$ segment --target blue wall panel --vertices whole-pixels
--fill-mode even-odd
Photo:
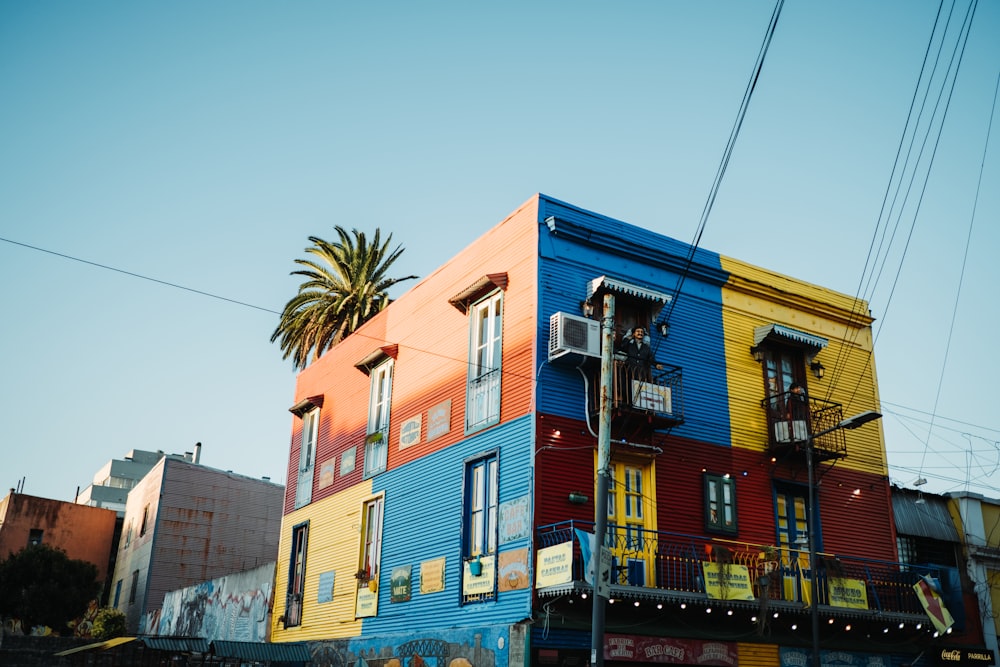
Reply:
[[[488,625],[512,623],[530,616],[530,588],[500,593],[495,601],[461,605],[463,486],[465,462],[469,457],[495,449],[499,451],[499,502],[503,503],[529,494],[531,490],[531,447],[533,440],[533,420],[530,415],[488,429],[451,447],[424,457],[374,478],[373,492],[385,491],[385,505],[378,616],[364,619],[364,634],[398,631],[402,625],[411,630],[442,628],[451,626]],[[430,594],[419,594],[419,562],[441,557],[447,558],[445,590]],[[412,594],[410,602],[391,603],[389,582],[392,569],[401,565],[412,565]],[[501,551],[529,546],[529,538],[501,545]]]
[[[540,204],[538,359],[539,394],[537,403],[539,412],[585,420],[584,381],[576,367],[547,362],[549,317],[560,310],[579,316],[589,280],[604,275],[674,295],[687,261],[691,246],[658,234],[542,197]],[[727,278],[717,254],[698,250],[670,317],[670,334],[665,340],[655,333],[652,341],[658,362],[682,367],[685,423],[671,431],[675,435],[730,447],[731,443],[723,334],[721,288]],[[555,216],[554,232],[545,221],[550,216]]]

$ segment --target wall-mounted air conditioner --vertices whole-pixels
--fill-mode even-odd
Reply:
[[[594,320],[564,312],[555,312],[550,319],[550,333],[548,353],[548,361],[554,361],[560,359],[579,362],[580,357],[589,357],[600,358],[600,323]]]

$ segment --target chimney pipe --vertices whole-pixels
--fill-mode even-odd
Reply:
[[[198,441],[195,446],[194,457],[194,463],[196,464],[200,463],[200,459],[202,444]]]

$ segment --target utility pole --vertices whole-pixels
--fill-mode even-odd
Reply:
[[[591,557],[594,561],[591,660],[591,666],[604,667],[604,642],[606,599],[601,593],[599,582],[610,575],[604,566],[608,560],[604,556],[606,549],[607,516],[610,469],[610,432],[615,303],[613,294],[604,294],[602,333],[599,421],[597,451],[597,489],[595,499],[595,515],[594,546]]]

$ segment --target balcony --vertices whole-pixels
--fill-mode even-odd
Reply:
[[[810,607],[811,574],[806,549],[763,547],[746,543],[659,531],[651,531],[611,524],[608,528],[607,546],[612,550],[611,597],[616,599],[655,600],[664,603],[704,604],[758,607],[764,599],[771,609],[806,613]],[[884,618],[889,615],[901,622],[927,621],[913,586],[923,574],[939,577],[938,569],[863,558],[820,553],[818,571],[819,608],[829,617],[862,618]],[[591,592],[592,586],[584,580],[585,563],[576,531],[593,532],[593,522],[566,521],[538,528],[538,549],[573,541],[572,582],[539,589],[539,595],[562,595],[573,592]],[[731,590],[725,590],[729,580],[734,582]]]
[[[844,430],[835,428],[843,419],[842,405],[837,403],[785,392],[763,400],[761,404],[766,416],[769,452],[782,456],[794,452],[804,452],[806,443],[813,433],[824,433],[813,440],[813,448],[818,460],[843,459],[847,454]]]
[[[631,370],[624,361],[616,356],[612,361],[612,377],[609,396],[611,407],[611,428],[616,437],[635,437],[647,434],[653,430],[670,428],[684,422],[682,368],[660,364],[645,371]],[[600,414],[601,388],[599,378],[595,378],[590,388],[590,415],[595,416]]]

